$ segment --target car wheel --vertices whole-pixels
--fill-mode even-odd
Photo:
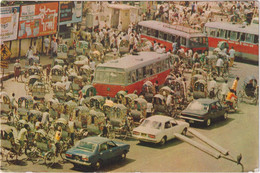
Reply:
[[[211,119],[210,118],[206,120],[206,125],[205,123],[206,127],[209,127],[211,124]]]
[[[166,137],[164,136],[161,140],[159,144],[162,145],[164,145],[166,141]]]
[[[228,119],[228,113],[226,111],[223,116],[223,119],[226,120]]]
[[[187,134],[187,128],[185,127],[182,132],[181,134],[186,136]]]
[[[98,160],[95,164],[94,162],[93,168],[96,170],[99,170],[101,168],[102,164],[102,160]]]

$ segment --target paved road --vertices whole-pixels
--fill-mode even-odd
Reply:
[[[127,156],[126,160],[122,162],[115,161],[101,169],[101,171],[126,172],[179,172],[241,172],[241,166],[222,158],[216,159],[188,144],[177,139],[172,140],[168,142],[162,147],[157,145],[140,144],[134,140],[130,139],[125,141],[131,145],[130,151]],[[252,105],[245,103],[241,103],[239,106],[239,112],[235,114],[229,114],[229,119],[225,121],[220,121],[213,124],[210,128],[192,127],[204,135],[210,138],[223,147],[228,149],[235,156],[241,153],[245,172],[252,171],[256,168],[258,168],[259,148],[258,150],[259,142],[259,117],[258,119],[259,106]],[[94,171],[86,168],[79,169],[75,169],[72,164],[68,163],[64,164],[57,164],[52,168],[48,168],[44,165],[39,164],[35,165],[28,161],[21,161],[17,164],[8,165],[5,161],[0,168],[4,171],[18,172],[16,171],[42,171],[61,172]],[[251,65],[239,63],[236,63],[236,67],[232,69],[232,74],[237,74],[240,78],[238,89],[241,89],[243,79],[248,75],[254,74],[258,79],[258,67]],[[15,92],[18,97],[23,96],[25,92],[23,83],[14,83],[13,79],[6,81],[5,86],[6,86],[5,91],[10,94],[10,93]],[[189,138],[197,140],[188,133]],[[232,75],[231,84],[236,75]]]

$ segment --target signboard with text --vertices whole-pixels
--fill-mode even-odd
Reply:
[[[0,40],[2,41],[6,41],[18,39],[17,38],[18,25],[20,8],[19,6],[10,6],[8,7],[0,7],[0,19],[1,25]]]
[[[28,5],[21,6],[20,16],[18,37],[19,39],[26,38],[42,36],[46,35],[55,34],[57,30],[57,26],[58,8],[58,2],[52,2],[48,3],[42,3],[38,4]]]
[[[60,4],[60,18],[59,25],[65,25],[65,24],[81,22],[82,20],[82,1],[61,1]]]

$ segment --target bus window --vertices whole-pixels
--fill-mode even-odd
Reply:
[[[164,33],[163,38],[165,40],[167,40],[167,35],[168,34]]]
[[[245,41],[245,33],[241,33],[240,41]]]
[[[226,31],[225,36],[226,39],[229,39],[230,37],[230,32],[232,31]]]
[[[151,73],[152,71],[151,75],[156,74],[156,70],[157,66],[155,62],[152,66],[152,68]]]
[[[152,29],[151,30],[151,36],[157,37],[156,36],[156,30]]]
[[[181,38],[181,45],[187,46],[186,45],[186,38],[182,37]]]
[[[138,68],[140,69],[137,69],[137,76],[138,80],[144,79],[143,78],[143,72],[142,68]]]
[[[163,38],[164,34],[163,32],[159,32],[159,38],[161,39],[165,39]]]
[[[143,67],[143,78],[147,77],[146,76],[147,70],[146,72],[146,67]]]
[[[151,35],[152,33],[151,34],[152,31],[151,30],[153,29],[147,28],[147,35]]]
[[[257,44],[259,43],[259,36],[258,35],[254,35],[254,43]]]
[[[236,40],[237,38],[237,32],[231,32],[230,35],[230,40]]]
[[[136,81],[136,75],[135,71],[132,71],[131,74],[131,79],[132,83],[135,83]]]
[[[131,83],[131,72],[129,72],[128,75],[128,83]]]
[[[240,36],[241,33],[239,31],[237,34],[237,38],[235,39],[239,40]]]
[[[147,34],[147,28],[146,27],[142,27],[142,32],[143,34]]]
[[[175,42],[176,40],[176,36],[172,35],[172,42]]]
[[[252,43],[252,36],[254,35],[250,34],[246,34],[246,38],[245,41],[251,43]]]
[[[109,83],[114,84],[124,84],[124,73],[112,72],[108,73],[110,74],[109,77]]]
[[[156,68],[156,72],[159,73],[161,72],[162,64],[162,62],[157,62],[159,63],[155,64]]]
[[[216,29],[212,28],[210,28],[209,33],[210,36],[215,37],[216,35]]]
[[[155,37],[157,37],[158,39],[159,31],[157,30],[155,30]]]
[[[221,28],[219,37],[224,38],[225,36],[225,30],[222,30]]]

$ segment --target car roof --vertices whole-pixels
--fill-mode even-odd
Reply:
[[[88,137],[81,140],[81,141],[86,142],[90,142],[96,144],[104,143],[105,142],[110,141],[110,139],[102,137],[96,137],[98,136],[94,137]]]
[[[163,122],[174,120],[172,117],[161,115],[154,115],[146,119],[154,121]]]
[[[197,101],[203,104],[210,104],[218,101],[216,100],[205,98],[201,98],[196,100],[196,101]],[[195,100],[194,100],[194,101],[195,101]]]

